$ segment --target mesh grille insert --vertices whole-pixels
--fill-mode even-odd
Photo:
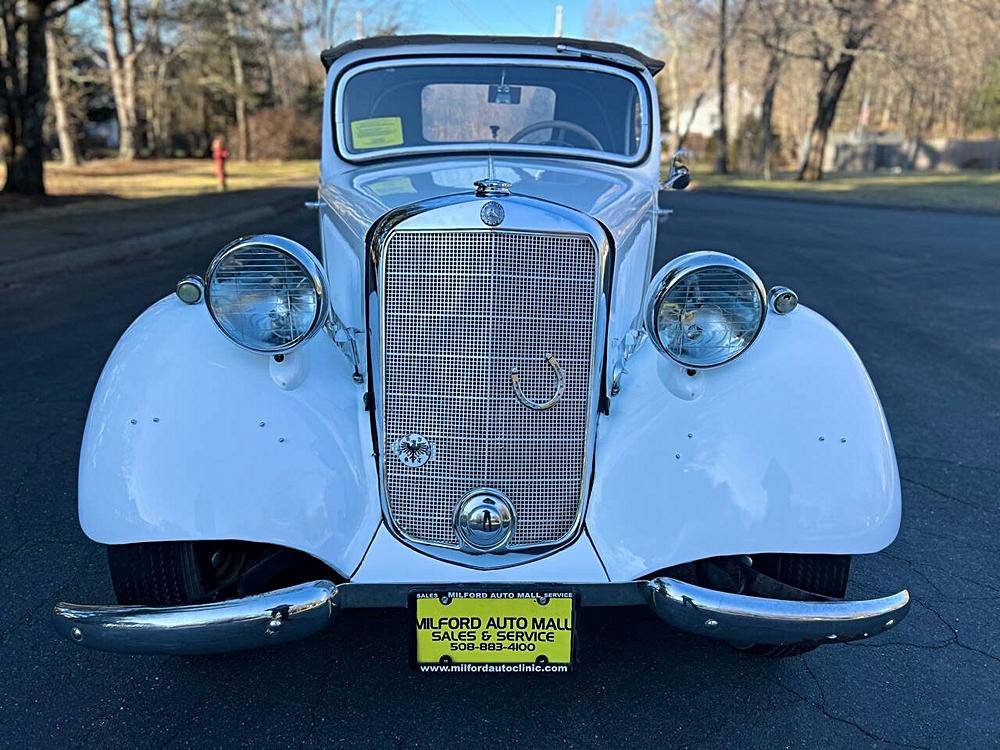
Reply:
[[[384,275],[383,312],[385,490],[390,513],[398,527],[411,538],[428,543],[457,546],[452,516],[463,495],[480,486],[502,491],[513,503],[517,521],[511,546],[555,543],[572,529],[580,505],[587,437],[596,275],[596,251],[589,236],[482,231],[435,232],[393,233],[383,250]],[[522,389],[528,398],[543,402],[555,393],[554,373],[542,355],[552,353],[565,371],[566,391],[560,403],[542,412],[529,409],[516,400],[510,376],[513,366],[520,368]],[[389,448],[399,437],[419,432],[437,445],[435,459],[418,468],[406,468]]]

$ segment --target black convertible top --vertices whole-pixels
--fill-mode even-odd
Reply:
[[[441,44],[482,43],[512,45],[528,45],[543,48],[553,54],[556,45],[561,44],[605,54],[610,53],[628,56],[649,70],[651,75],[655,75],[665,66],[662,61],[647,56],[632,47],[611,42],[554,37],[453,35],[392,35],[365,38],[349,41],[332,48],[324,50],[321,54],[321,59],[327,71],[338,58],[358,50]]]

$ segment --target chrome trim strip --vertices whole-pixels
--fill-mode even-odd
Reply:
[[[578,58],[587,58],[606,61],[612,64],[625,66],[633,70],[641,71],[646,69],[645,65],[623,54],[604,53],[595,50],[583,49],[575,46],[559,43],[555,48],[557,53],[572,55]]]
[[[244,598],[203,604],[158,607],[136,606],[100,606],[60,603],[53,608],[52,619],[56,631],[66,639],[96,650],[135,654],[184,654],[191,655],[239,651],[301,639],[320,631],[328,626],[336,615],[338,588],[332,582],[322,580]]]
[[[581,606],[650,606],[664,621],[681,630],[739,643],[788,644],[801,642],[840,643],[871,637],[899,623],[909,613],[910,597],[906,590],[884,598],[858,601],[809,602],[776,600],[714,591],[666,577],[645,581],[581,584],[540,583],[482,584],[471,583],[431,584],[412,583],[336,584],[324,579],[245,598],[204,604],[160,607],[57,604],[51,614],[56,633],[83,646],[103,651],[136,654],[202,654],[228,652],[284,643],[307,637],[328,627],[340,609],[407,606],[411,592],[424,590],[521,591],[528,589],[576,592]]]
[[[372,371],[370,390],[375,406],[373,415],[378,466],[379,491],[385,525],[395,537],[411,548],[431,557],[474,569],[497,569],[511,567],[549,555],[573,543],[582,533],[589,498],[597,433],[597,412],[601,399],[603,364],[598,357],[606,348],[608,306],[606,282],[610,252],[609,240],[601,225],[589,216],[563,206],[538,199],[516,196],[498,199],[508,210],[507,227],[484,227],[478,219],[479,208],[486,199],[467,194],[440,197],[398,208],[388,213],[373,225],[368,237],[371,281],[378,283],[369,285],[368,326],[370,332],[377,332],[377,341],[373,335],[369,347]],[[508,547],[501,552],[473,553],[468,550],[413,539],[397,526],[392,516],[385,490],[386,455],[384,449],[384,375],[382,345],[385,335],[380,290],[385,289],[384,264],[380,262],[382,249],[394,231],[450,231],[528,233],[559,235],[589,236],[597,254],[594,314],[587,433],[578,512],[571,529],[561,540],[540,545]],[[476,220],[436,224],[433,228],[421,226],[406,228],[402,224],[436,209],[474,204]],[[574,231],[555,231],[538,226],[523,226],[511,213],[517,206],[542,212],[576,226]],[[372,320],[373,314],[378,316],[377,323]]]
[[[648,159],[651,143],[651,93],[641,77],[631,72],[612,65],[574,61],[572,68],[592,70],[628,79],[635,86],[641,105],[640,111],[642,137],[634,157],[589,149],[492,142],[483,142],[444,144],[415,147],[393,147],[370,152],[356,153],[348,150],[344,134],[344,91],[350,79],[362,72],[388,67],[441,65],[486,66],[498,65],[567,68],[566,60],[526,57],[488,57],[472,59],[446,55],[437,57],[399,57],[355,64],[340,76],[336,83],[334,107],[334,138],[338,153],[346,162],[359,163],[392,157],[444,153],[520,153],[590,159],[634,166]]]
[[[837,643],[858,640],[873,636],[899,623],[908,614],[911,598],[906,590],[878,599],[855,601],[791,601],[757,597],[716,591],[664,577],[649,581],[650,604],[659,617],[680,630],[739,643],[770,644],[788,644],[804,642]]]

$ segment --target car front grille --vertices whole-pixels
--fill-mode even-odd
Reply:
[[[486,486],[504,492],[514,507],[517,522],[509,547],[542,545],[559,541],[573,529],[583,497],[594,353],[597,251],[589,236],[497,231],[401,231],[391,234],[382,250],[383,412],[384,490],[389,511],[398,529],[417,542],[458,547],[453,521],[458,502],[471,490]],[[397,439],[416,433],[435,444],[435,458],[416,468],[405,466],[391,449]],[[519,367],[523,394],[538,403],[550,398],[556,390],[555,372],[543,357],[553,354],[565,372],[565,394],[554,407],[535,411],[518,402],[511,380],[512,367]]]

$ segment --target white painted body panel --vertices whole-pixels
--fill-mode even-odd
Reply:
[[[875,551],[892,542],[900,521],[900,488],[891,439],[872,383],[850,345],[824,318],[801,306],[788,316],[770,315],[759,338],[742,357],[692,378],[646,343],[631,360],[609,414],[599,416],[592,487],[583,534],[570,546],[541,559],[496,571],[475,570],[429,557],[399,542],[383,524],[370,417],[362,402],[365,385],[351,382],[352,367],[324,331],[279,363],[236,347],[218,331],[203,305],[186,306],[172,296],[154,305],[123,335],[97,385],[82,444],[79,497],[81,525],[90,538],[109,544],[170,540],[233,539],[277,544],[308,552],[353,580],[442,582],[507,581],[586,582],[632,579],[669,566],[714,555],[782,552],[855,554]],[[338,61],[328,76],[320,191],[321,253],[332,306],[347,326],[356,329],[363,370],[367,362],[365,266],[367,231],[389,210],[432,198],[473,192],[472,181],[488,176],[484,156],[398,159],[360,166],[340,161],[332,147],[330,96],[337,73],[353,59]],[[607,343],[608,371],[618,362],[623,338],[636,324],[655,246],[659,156],[655,148],[646,162],[631,168],[578,159],[496,156],[495,174],[511,182],[513,194],[559,204],[596,219],[606,229],[615,255],[614,283]],[[659,143],[658,117],[653,116],[653,143]],[[429,50],[433,53],[478,51],[474,48]]]
[[[594,484],[586,526],[613,580],[632,579],[678,563],[715,556],[772,552],[859,554],[878,551],[895,539],[900,523],[900,485],[891,437],[875,390],[853,348],[827,320],[801,305],[788,316],[770,315],[756,343],[735,361],[692,377],[648,343],[629,361],[621,392],[599,426]]]
[[[384,525],[379,530],[373,543],[352,581],[368,583],[409,583],[519,582],[604,583],[609,580],[589,539],[584,535],[567,547],[554,554],[516,566],[495,570],[475,570],[430,557],[401,544]]]
[[[151,307],[127,330],[112,353],[96,387],[83,438],[79,476],[79,512],[82,529],[92,539],[107,544],[170,540],[233,539],[279,544],[309,552],[348,577],[357,567],[381,520],[367,414],[361,409],[362,387],[353,383],[348,362],[323,332],[276,364],[268,357],[245,351],[223,338],[203,305],[187,306],[172,295]]]

